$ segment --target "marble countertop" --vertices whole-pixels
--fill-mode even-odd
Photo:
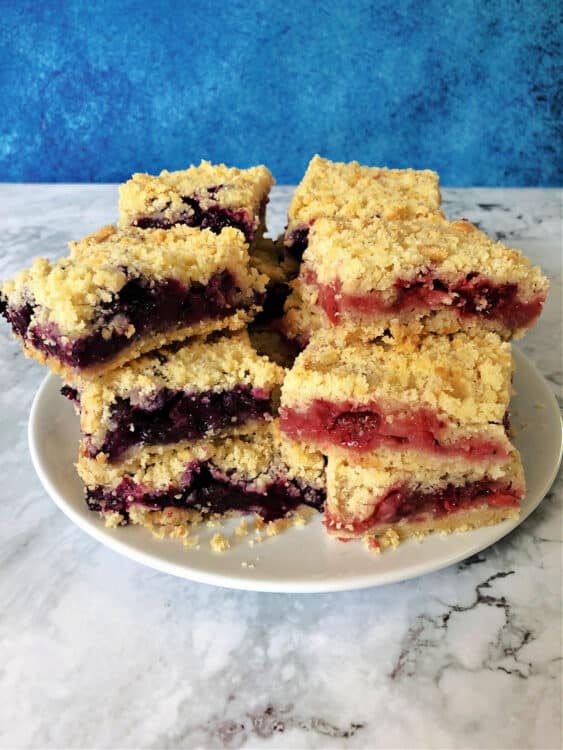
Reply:
[[[561,596],[561,476],[537,511],[506,539],[463,563],[413,581],[341,594],[298,595],[262,594],[221,589],[170,577],[125,559],[91,539],[71,523],[46,495],[33,471],[26,443],[27,420],[32,397],[46,371],[23,356],[4,325],[0,325],[0,474],[2,478],[0,664],[0,747],[14,748],[559,748],[561,735]],[[561,396],[561,191],[535,189],[444,189],[445,210],[451,217],[466,216],[497,237],[524,250],[552,279],[552,293],[540,322],[519,344]],[[65,243],[115,219],[117,191],[114,185],[1,185],[2,232],[0,238],[0,278],[5,278],[39,254],[54,257],[65,253]],[[276,187],[270,213],[272,229],[281,230],[291,188]]]

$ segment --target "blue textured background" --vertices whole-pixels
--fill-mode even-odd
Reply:
[[[120,181],[134,172],[181,168],[203,157],[240,166],[266,162],[280,182],[297,182],[314,152],[331,158],[392,166],[431,167],[440,171],[444,185],[556,185],[561,183],[561,93],[556,86],[561,58],[561,4],[556,0],[464,0],[415,2],[314,0],[185,2],[17,2],[0,0],[0,179],[15,181]]]

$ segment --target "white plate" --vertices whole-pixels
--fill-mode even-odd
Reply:
[[[252,547],[248,543],[248,537],[234,537],[233,547],[226,553],[213,553],[207,541],[217,529],[204,529],[200,536],[200,549],[189,549],[178,540],[158,540],[142,528],[134,526],[107,530],[97,515],[88,510],[84,503],[81,483],[74,468],[79,437],[78,421],[71,404],[59,394],[60,382],[53,374],[47,376],[36,394],[30,416],[28,436],[33,464],[44,487],[62,511],[83,530],[110,548],[141,563],[164,572],[196,581],[233,588],[275,592],[326,592],[374,586],[404,580],[437,570],[467,558],[492,544],[510,532],[536,508],[549,489],[556,475],[561,458],[562,434],[558,405],[548,385],[540,374],[521,352],[514,350],[517,367],[514,384],[516,394],[511,404],[512,420],[517,431],[516,444],[522,454],[528,488],[520,521],[512,521],[462,534],[428,536],[421,542],[409,540],[396,549],[377,556],[369,552],[358,542],[344,544],[326,536],[319,515],[304,528],[294,528]],[[233,520],[227,524],[227,534],[238,524]]]

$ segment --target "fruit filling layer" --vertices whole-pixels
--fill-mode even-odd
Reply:
[[[334,445],[360,452],[371,451],[380,447],[395,449],[415,449],[441,455],[452,455],[477,460],[494,456],[504,460],[509,454],[509,442],[498,443],[490,439],[475,437],[448,438],[448,424],[429,409],[385,408],[376,402],[356,405],[349,401],[334,403],[321,399],[315,399],[304,412],[285,407],[280,408],[280,424],[284,433],[291,438],[301,441],[312,441],[323,446]]]
[[[31,302],[19,308],[9,308],[5,302],[0,311],[12,326],[15,333],[21,336],[37,349],[49,355],[55,356],[63,363],[75,368],[82,369],[110,360],[119,352],[144,335],[192,325],[205,320],[222,319],[241,309],[246,309],[253,303],[261,304],[263,295],[255,295],[255,300],[241,302],[240,291],[237,287],[235,277],[226,270],[212,276],[206,285],[195,281],[187,286],[172,278],[149,284],[144,278],[132,278],[120,291],[111,302],[100,308],[99,321],[94,332],[86,336],[70,341],[62,335],[55,325],[42,326],[31,323],[35,305]],[[132,325],[135,331],[131,336]]]
[[[240,385],[231,390],[193,393],[168,389],[159,390],[148,404],[133,406],[128,398],[118,398],[112,408],[110,427],[101,448],[88,443],[89,455],[94,456],[101,452],[108,454],[111,461],[117,459],[132,446],[140,444],[150,445],[171,443],[183,440],[198,440],[227,427],[234,427],[252,420],[263,420],[271,416],[271,402],[268,394],[248,386]]]
[[[224,513],[232,510],[247,513],[257,513],[267,521],[284,517],[287,513],[303,503],[322,511],[325,500],[325,491],[301,484],[296,481],[287,481],[282,477],[277,481],[272,483],[262,492],[255,491],[250,483],[235,482],[217,472],[211,464],[201,463],[189,467],[186,473],[184,486],[172,487],[166,491],[155,493],[125,478],[115,490],[110,491],[101,487],[87,490],[86,499],[89,508],[94,511],[111,511],[121,513],[127,521],[128,511],[132,504],[140,504],[152,510],[160,510],[166,507],[193,508],[208,513]]]
[[[426,310],[449,309],[454,311],[462,318],[483,318],[497,321],[509,328],[531,327],[542,311],[545,295],[539,295],[528,301],[520,299],[518,284],[514,283],[496,284],[475,272],[455,281],[446,281],[436,277],[430,269],[419,274],[414,281],[399,279],[395,282],[391,302],[386,301],[388,293],[373,291],[365,295],[343,294],[340,279],[326,285],[319,284],[314,273],[309,272],[306,279],[307,283],[315,283],[319,291],[320,304],[333,325],[337,325],[343,312],[353,317],[395,313],[411,310]]]
[[[217,235],[224,227],[233,227],[240,230],[245,236],[248,242],[252,242],[255,233],[254,224],[254,216],[244,209],[233,210],[217,204],[213,204],[203,209],[200,203],[199,196],[195,194],[190,196],[181,196],[187,210],[174,214],[171,218],[157,214],[137,217],[131,224],[142,229],[153,228],[168,229],[173,226],[181,224],[193,227],[200,227],[204,229],[209,229]],[[218,190],[224,186],[218,185],[207,188],[207,200],[215,195]]]
[[[367,519],[355,522],[345,521],[347,530],[360,534],[379,524],[394,524],[404,520],[409,522],[426,521],[430,518],[440,518],[461,511],[484,507],[495,508],[520,508],[521,493],[509,483],[490,480],[483,480],[458,486],[450,484],[440,489],[432,490],[406,485],[392,487],[376,505],[373,514]],[[328,528],[341,528],[343,521],[327,514],[325,522]]]

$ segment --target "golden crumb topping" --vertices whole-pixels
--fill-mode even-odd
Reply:
[[[260,392],[262,398],[267,398],[274,388],[282,383],[285,371],[266,357],[258,355],[251,344],[247,332],[212,340],[195,339],[179,346],[150,353],[84,384],[80,390],[81,428],[84,433],[90,435],[94,444],[102,444],[107,430],[111,426],[112,408],[117,399],[128,399],[132,406],[143,406],[151,403],[164,388],[174,391],[182,390],[190,393],[231,390],[236,386],[245,385]]]
[[[101,306],[107,307],[129,280],[137,278],[153,283],[159,280],[172,278],[183,284],[195,282],[206,284],[213,274],[226,270],[233,274],[242,291],[253,289],[263,293],[268,279],[249,266],[248,246],[239,230],[226,228],[218,236],[210,231],[178,226],[168,230],[142,230],[130,228],[121,232],[109,225],[77,242],[70,243],[70,255],[53,263],[44,258],[36,258],[30,269],[25,269],[3,284],[2,291],[11,307],[18,307],[29,302],[35,306],[33,317],[33,324],[55,324],[64,335],[74,338],[83,335],[85,330],[98,322]],[[110,337],[112,326],[116,328],[124,324],[119,314],[114,321],[105,324]]]
[[[190,206],[183,199],[196,197],[200,208],[204,210],[213,205],[220,205],[233,210],[245,210],[254,221],[255,229],[258,225],[260,209],[275,181],[269,170],[262,165],[246,169],[230,168],[223,164],[213,165],[207,161],[202,161],[199,166],[192,165],[188,169],[170,172],[164,169],[157,177],[142,173],[135,173],[128,182],[120,186],[119,215],[120,226],[127,226],[140,216],[153,215],[157,214],[161,217],[173,219],[174,213],[190,211]]]
[[[212,441],[198,441],[183,447],[164,447],[159,450],[140,451],[118,463],[110,464],[101,453],[95,458],[89,458],[85,445],[81,447],[77,466],[78,472],[85,484],[90,487],[116,488],[125,477],[149,492],[184,486],[186,472],[199,462],[209,462],[214,469],[230,481],[248,484],[253,491],[262,492],[274,481],[295,481],[316,488],[324,488],[324,460],[321,454],[307,450],[304,446],[282,437],[276,421],[258,425],[252,432]]]
[[[174,278],[182,282],[199,281],[205,283],[218,268],[235,268],[239,265],[248,266],[248,246],[242,233],[230,226],[217,235],[211,231],[179,225],[166,230],[160,229],[140,229],[132,227],[122,230],[110,226],[69,245],[71,258],[89,268],[127,268],[129,277],[143,276],[149,278]],[[232,258],[232,263],[227,262]]]
[[[314,334],[308,346],[298,357],[293,368],[287,375],[282,388],[281,406],[302,412],[315,398],[337,403],[349,401],[359,404],[375,401],[392,404],[406,404],[409,408],[426,406],[460,424],[477,424],[490,421],[501,424],[510,400],[513,365],[510,345],[501,341],[497,335],[489,332],[473,335],[458,333],[451,336],[428,335],[382,336],[372,343],[338,341],[330,331],[322,330]]]
[[[367,221],[357,220],[349,222],[323,218],[316,221],[309,234],[309,243],[303,257],[308,268],[314,272],[319,283],[329,284],[339,278],[344,294],[363,295],[375,291],[384,292],[391,289],[397,280],[412,281],[421,273],[431,269],[437,277],[449,281],[457,280],[472,272],[477,272],[483,277],[497,284],[518,283],[520,299],[528,300],[540,293],[547,293],[548,282],[538,267],[533,267],[528,259],[519,251],[492,240],[466,220],[448,221],[438,216],[429,216],[398,222],[389,222],[379,219]]]
[[[332,162],[317,155],[312,159],[302,180],[294,194],[289,209],[288,235],[299,226],[307,226],[313,221],[323,216],[336,217],[344,219],[381,217],[390,220],[409,218],[439,210],[441,200],[438,174],[429,170],[395,169],[361,166],[357,162],[345,163]]]

